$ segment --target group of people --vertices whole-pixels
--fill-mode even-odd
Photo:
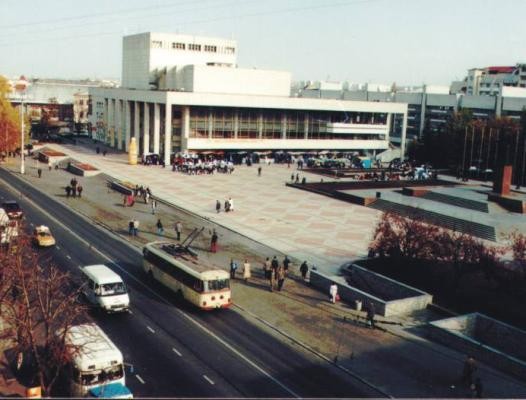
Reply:
[[[232,198],[230,196],[229,199],[225,200],[224,203],[224,211],[227,212],[233,212],[234,210],[234,202]],[[215,209],[216,207],[216,212],[219,213],[221,212],[222,206],[221,202],[218,200],[216,200],[216,204]]]
[[[291,263],[290,259],[286,255],[281,263],[278,261],[277,256],[274,256],[271,261],[268,256],[263,264],[263,270],[265,278],[269,280],[269,288],[271,292],[275,289],[281,292]]]
[[[245,259],[243,265],[243,279],[244,279],[246,283],[251,277],[251,265],[248,260],[249,259]],[[238,266],[237,262],[234,261],[234,259],[231,259],[230,264],[230,275],[231,279],[235,279]]]
[[[69,198],[70,196],[75,197],[82,197],[83,188],[81,184],[75,179],[77,178],[72,178],[69,184],[65,187],[66,197]]]
[[[215,172],[232,174],[235,168],[233,162],[222,160],[215,160],[203,161],[198,158],[176,158],[172,166],[172,171],[177,171],[192,175],[214,174]]]

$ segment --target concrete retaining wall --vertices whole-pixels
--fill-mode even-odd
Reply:
[[[331,276],[325,275],[317,271],[311,271],[310,278],[311,285],[321,290],[326,292],[328,296],[330,286],[334,281],[338,286],[338,292],[342,300],[352,304],[357,300],[361,301],[365,305],[373,302],[377,314],[387,317],[393,315],[399,315],[426,308],[428,304],[432,302],[432,296],[426,293],[383,276],[353,264],[345,265],[345,273],[350,272],[350,282],[348,276]]]
[[[435,321],[428,323],[428,333],[431,338],[447,346],[459,350],[506,372],[514,375],[522,379],[526,379],[526,332],[517,328],[479,313],[474,313]]]

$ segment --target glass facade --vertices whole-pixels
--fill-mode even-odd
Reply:
[[[335,112],[309,112],[290,110],[281,110],[263,109],[265,110],[208,107],[190,107],[190,138],[247,139],[325,139],[353,140],[358,139],[379,139],[376,135],[337,133],[330,132],[327,127],[330,123],[367,124],[387,124],[387,114]]]

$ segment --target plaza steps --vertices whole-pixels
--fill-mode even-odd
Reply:
[[[419,197],[428,200],[442,203],[458,207],[472,210],[487,213],[489,212],[488,205],[487,203],[483,202],[459,197],[436,192],[430,191]]]
[[[405,217],[421,220],[428,223],[448,229],[464,233],[483,239],[491,241],[496,241],[496,235],[495,228],[491,226],[475,222],[469,221],[435,212],[412,207],[381,199],[378,199],[367,207],[386,212],[395,213]]]

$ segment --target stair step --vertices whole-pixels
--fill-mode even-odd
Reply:
[[[419,219],[428,223],[445,228],[471,235],[485,240],[496,241],[496,235],[495,228],[491,226],[454,217],[442,214],[392,202],[387,200],[379,199],[367,207],[386,212],[390,212],[398,214],[402,216],[414,219]]]

